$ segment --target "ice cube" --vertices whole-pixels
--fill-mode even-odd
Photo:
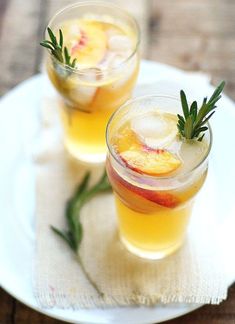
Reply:
[[[110,62],[110,67],[112,68],[116,68],[120,67],[123,62],[125,61],[126,57],[122,55],[116,54],[115,52],[115,54]]]
[[[149,115],[145,116],[141,116],[134,118],[131,124],[131,126],[134,132],[142,138],[144,139],[149,137],[152,138],[162,136],[163,133],[165,133],[167,127],[166,123],[164,119],[162,119],[160,115],[155,116],[153,115]]]
[[[181,158],[184,162],[185,169],[191,169],[195,167],[196,165],[200,163],[205,155],[208,148],[208,144],[206,142],[202,141],[203,142],[195,141],[186,141],[182,143],[180,150],[180,154]]]
[[[122,35],[120,30],[116,28],[110,27],[110,28],[106,30],[107,39],[108,38],[112,38],[110,37]]]
[[[80,82],[78,79],[74,88],[70,90],[70,97],[79,105],[84,106],[89,105],[92,101],[94,97],[97,90],[97,88],[95,84],[98,78],[99,70],[95,68],[96,69],[93,68],[89,69],[84,69],[83,73],[80,77]],[[84,81],[84,86],[81,82],[81,80]]]
[[[112,84],[112,89],[115,90],[118,88],[123,86],[132,76],[133,75],[137,65],[137,57],[135,56],[131,58],[128,62],[125,62],[126,59],[127,58],[120,55],[117,55],[112,61],[110,65],[110,68],[112,68],[116,69],[117,76],[118,76],[116,80]]]
[[[79,75],[80,80],[84,81],[85,82],[94,84],[99,78],[99,75],[103,72],[98,68],[85,68],[87,69],[82,69],[80,74]]]
[[[148,146],[154,149],[166,147],[170,143],[175,139],[177,133],[177,129],[175,124],[170,120],[160,113],[155,114],[151,114],[143,116],[139,116],[133,119],[131,123],[132,130],[136,133],[140,140]]]
[[[97,88],[93,86],[78,86],[76,90],[71,90],[70,93],[70,97],[79,105],[85,106],[86,105],[90,104],[92,101],[96,92]]]
[[[108,51],[101,62],[100,61],[99,67],[102,69],[104,69],[108,67],[112,67],[114,64],[117,54],[113,52],[109,51]]]
[[[80,32],[80,27],[76,24],[71,24],[69,27],[69,32],[71,36],[75,36],[77,37],[79,36],[81,31]]]
[[[124,53],[128,52],[129,53],[132,49],[132,43],[130,39],[126,36],[122,35],[113,35],[115,36],[111,36],[108,40],[108,48],[112,51],[116,52],[117,53]]]

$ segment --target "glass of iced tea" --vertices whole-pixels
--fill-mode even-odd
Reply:
[[[146,96],[129,101],[115,112],[109,122],[107,129],[107,144],[109,150],[107,160],[107,172],[114,191],[121,240],[129,251],[141,257],[152,259],[160,259],[172,253],[180,247],[184,240],[195,196],[202,186],[207,175],[208,157],[210,151],[212,136],[210,128],[201,141],[193,140],[186,140],[178,134],[177,123],[177,114],[182,112],[181,103],[177,98],[166,96]]]
[[[120,8],[108,3],[84,1],[68,6],[56,14],[50,21],[48,26],[59,40],[61,29],[63,36],[63,46],[67,48],[67,55],[74,64],[61,63],[49,50],[47,65],[48,74],[50,79],[62,98],[61,107],[61,115],[64,132],[64,139],[66,148],[73,156],[82,161],[98,163],[104,161],[106,156],[105,129],[111,114],[130,97],[138,75],[139,61],[138,51],[140,35],[138,26],[134,18]],[[45,38],[50,41],[50,36],[47,29]],[[66,54],[62,50],[62,55]]]

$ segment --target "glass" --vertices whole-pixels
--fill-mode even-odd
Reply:
[[[71,49],[72,59],[77,58],[76,68],[72,68],[60,62],[49,53],[47,63],[47,70],[50,79],[62,98],[61,109],[61,117],[64,130],[64,140],[66,148],[73,156],[82,161],[94,163],[104,162],[106,156],[105,129],[110,116],[116,109],[130,98],[138,75],[139,65],[138,49],[139,45],[139,29],[137,23],[129,14],[117,7],[107,3],[86,1],[71,5],[58,12],[51,20],[48,25],[57,36],[61,27],[65,42],[67,38],[67,47]],[[76,33],[79,33],[79,39],[76,43]],[[49,37],[46,31],[46,40]]]
[[[121,240],[129,251],[141,257],[152,259],[160,259],[176,251],[183,243],[192,209],[195,196],[202,186],[206,178],[208,165],[208,155],[210,151],[212,136],[210,127],[204,138],[203,142],[183,141],[176,135],[183,157],[187,163],[170,175],[165,176],[142,173],[135,167],[130,168],[130,162],[121,159],[117,149],[117,142],[121,153],[120,144],[125,152],[129,146],[133,152],[136,139],[132,132],[121,142],[123,134],[127,134],[128,129],[122,126],[134,121],[139,120],[146,125],[146,121],[151,125],[151,116],[160,110],[166,114],[174,114],[175,118],[177,113],[182,113],[181,102],[175,98],[166,96],[146,96],[129,101],[114,113],[108,124],[106,134],[107,145],[109,150],[106,165],[108,176],[114,192]],[[135,160],[136,165],[141,165],[141,158]],[[146,132],[146,128],[142,125],[142,131]],[[146,169],[146,163],[142,163],[142,167]],[[166,161],[162,168],[168,166]],[[150,152],[157,152],[148,148]],[[172,132],[172,127],[168,130]],[[156,150],[161,153],[161,149]]]

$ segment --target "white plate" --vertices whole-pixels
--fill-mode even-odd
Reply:
[[[19,300],[30,307],[49,316],[69,322],[80,323],[142,323],[155,323],[181,316],[201,306],[180,304],[164,306],[160,305],[151,308],[143,307],[122,307],[102,309],[82,310],[77,311],[57,309],[42,309],[37,304],[32,292],[32,263],[35,239],[34,222],[34,177],[31,159],[31,149],[39,124],[39,109],[42,96],[42,85],[45,80],[45,76],[37,75],[19,85],[2,98],[0,102],[0,186],[0,258],[1,262],[0,273],[0,284],[6,291]],[[232,187],[235,177],[234,158],[234,135],[229,133],[233,129],[235,122],[235,107],[231,100],[224,96],[223,101],[223,113],[218,112],[213,124],[215,139],[212,164],[221,187],[217,191],[218,196],[223,203],[218,206],[218,212],[223,211],[223,215],[227,215],[232,208],[233,194]],[[144,61],[141,66],[140,83],[149,83],[160,79],[175,80],[186,77],[182,71],[165,65]],[[224,124],[223,132],[219,132],[219,122]],[[222,154],[224,158],[221,165],[221,158],[217,159]],[[231,190],[224,190],[230,186]],[[232,250],[225,252],[232,254]],[[203,87],[208,91],[209,87]],[[227,216],[226,221],[231,220]]]

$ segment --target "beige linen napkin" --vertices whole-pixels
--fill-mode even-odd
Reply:
[[[59,228],[65,228],[64,213],[65,203],[83,176],[88,167],[80,164],[67,155],[63,147],[61,129],[59,122],[57,103],[53,95],[49,94],[43,99],[41,132],[35,155],[36,179],[36,245],[34,275],[34,293],[41,307],[79,308],[83,307],[88,308],[99,306],[134,305],[138,304],[149,305],[157,303],[219,303],[227,296],[228,278],[226,271],[226,264],[223,259],[218,240],[218,227],[216,221],[213,217],[213,176],[210,172],[205,185],[198,197],[195,206],[187,240],[182,248],[176,253],[160,261],[145,261],[127,252],[120,242],[118,236],[114,203],[112,194],[104,194],[96,197],[83,208],[81,217],[84,229],[84,235],[80,251],[85,266],[90,275],[104,294],[104,298],[99,297],[84,275],[74,255],[64,243],[49,228],[51,224]],[[96,181],[100,176],[104,166],[90,168],[92,172],[92,181]]]

